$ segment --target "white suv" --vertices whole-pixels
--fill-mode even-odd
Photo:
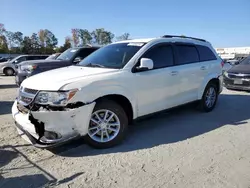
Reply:
[[[19,134],[26,135],[26,139],[36,146],[46,148],[55,146],[76,137],[83,136],[87,143],[96,148],[108,148],[121,142],[125,137],[129,124],[139,117],[157,112],[194,101],[199,101],[199,108],[208,113],[215,107],[218,95],[222,90],[222,81],[221,77],[223,64],[210,43],[202,39],[166,35],[160,38],[131,40],[114,43],[101,48],[87,57],[77,65],[53,70],[30,77],[23,82],[19,91],[19,95],[12,108],[12,112]]]

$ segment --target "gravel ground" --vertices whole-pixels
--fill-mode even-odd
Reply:
[[[0,187],[9,188],[21,187],[25,188],[42,187],[58,187],[63,188],[80,187],[131,187],[142,188],[163,187],[195,187],[200,188],[205,187],[212,188],[239,187],[246,188],[250,187],[250,117],[249,93],[224,90],[219,99],[217,108],[212,113],[201,113],[188,106],[181,108],[141,121],[130,127],[130,134],[123,144],[114,148],[103,150],[96,150],[84,144],[82,140],[78,140],[50,151],[36,148],[28,144],[17,135],[11,115],[11,106],[17,94],[17,89],[14,84],[14,77],[0,77]]]

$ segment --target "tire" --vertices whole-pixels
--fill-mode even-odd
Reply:
[[[4,74],[7,76],[13,76],[14,74],[14,70],[11,68],[5,68],[4,70]]]
[[[211,112],[215,107],[217,102],[218,96],[218,88],[215,83],[211,82],[209,83],[208,83],[204,91],[202,98],[199,102],[199,110],[203,111],[204,112]],[[213,97],[210,96],[210,98],[213,102],[211,103],[213,104],[206,102],[209,91],[210,92],[213,91],[214,93]]]
[[[98,149],[103,149],[112,147],[121,143],[124,139],[127,133],[128,127],[128,118],[124,110],[120,105],[115,102],[111,100],[104,100],[97,102],[97,103],[92,113],[90,122],[89,123],[88,133],[85,137],[84,135],[84,140],[91,146]],[[98,117],[95,115],[98,114],[100,122],[104,120],[105,118],[108,122],[106,123],[99,123],[98,125]],[[112,112],[113,114],[112,119],[108,121],[108,120],[111,116]],[[119,124],[119,126],[113,126],[110,124],[117,125]],[[95,133],[97,133],[93,136],[91,136]],[[104,139],[101,141],[102,137]],[[95,128],[98,127],[100,128]],[[112,131],[115,130],[117,131]],[[109,139],[108,137],[109,134]]]

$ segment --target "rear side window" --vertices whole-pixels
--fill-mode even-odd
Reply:
[[[143,55],[142,58],[148,58],[152,60],[153,60],[154,64],[154,69],[167,67],[172,66],[173,66],[174,62],[173,53],[172,47],[169,45],[162,45],[157,47],[156,47],[150,50]]]
[[[205,46],[198,45],[195,47],[197,47],[200,57],[200,61],[206,61],[215,60],[217,59],[215,55],[211,50],[211,49]]]
[[[175,46],[177,47],[178,63],[176,64],[180,64],[179,65],[192,63],[199,62],[199,57],[198,52],[195,46],[189,45],[179,45]]]
[[[36,60],[37,59],[36,56],[27,56],[27,60]]]

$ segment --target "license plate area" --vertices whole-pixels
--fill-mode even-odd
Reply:
[[[239,79],[235,79],[234,82],[234,84],[238,85],[242,85],[243,84],[243,80]]]

